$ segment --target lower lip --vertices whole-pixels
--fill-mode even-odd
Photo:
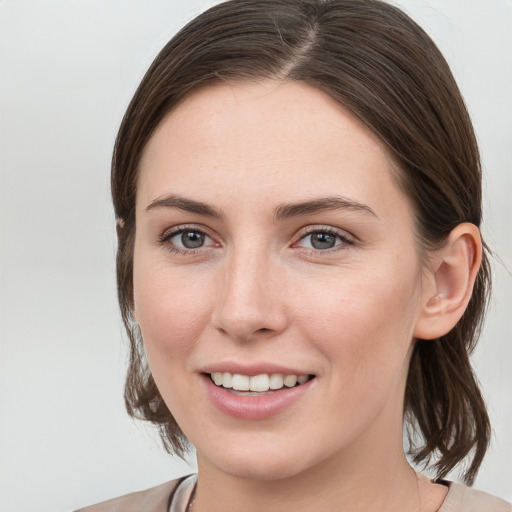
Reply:
[[[239,419],[250,420],[263,420],[279,414],[290,407],[308,392],[311,390],[312,384],[316,379],[312,379],[305,383],[291,388],[286,388],[259,396],[252,396],[236,395],[221,387],[215,385],[208,375],[203,375],[203,382],[205,386],[206,392],[214,406],[225,414]]]

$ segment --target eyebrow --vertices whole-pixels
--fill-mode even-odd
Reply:
[[[349,210],[367,213],[377,218],[379,218],[372,209],[366,205],[342,196],[334,196],[332,197],[320,198],[298,203],[284,204],[276,208],[274,215],[275,220],[283,220],[292,217],[315,214],[327,211],[344,210]]]
[[[366,205],[342,196],[335,196],[331,197],[321,198],[295,203],[287,203],[279,205],[274,211],[274,219],[279,221],[298,216],[311,215],[327,211],[344,210],[356,211],[366,213],[378,218],[374,211]],[[155,208],[175,208],[200,215],[222,220],[226,217],[223,212],[206,203],[197,201],[172,194],[160,197],[152,201],[146,208],[146,212]]]
[[[146,211],[156,208],[175,208],[200,215],[209,217],[221,220],[225,217],[222,211],[215,208],[205,203],[186,198],[172,194],[158,198],[153,201],[146,207]]]

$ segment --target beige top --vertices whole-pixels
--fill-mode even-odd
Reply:
[[[187,477],[165,483],[147,490],[129,494],[95,505],[81,509],[75,512],[186,512],[186,508],[196,482],[196,475],[191,475]],[[481,491],[476,490],[459,483],[447,482],[449,490],[443,503],[438,512],[512,512],[512,505],[505,501]]]

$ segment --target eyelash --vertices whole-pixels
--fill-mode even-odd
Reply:
[[[201,247],[197,249],[183,249],[171,243],[170,240],[176,236],[181,234],[185,232],[191,232],[200,234],[212,239],[214,239],[205,230],[196,226],[192,225],[186,225],[177,227],[165,232],[158,240],[161,245],[165,245],[166,247],[171,253],[188,256],[191,256],[202,250],[203,252],[206,248]]]
[[[328,248],[323,250],[311,248],[305,248],[309,253],[321,256],[334,252],[347,249],[347,246],[353,246],[356,240],[345,232],[341,232],[331,227],[326,226],[307,228],[300,233],[297,241],[294,245],[305,239],[309,236],[320,233],[326,234],[342,240],[340,244],[336,245],[332,248]],[[165,245],[170,252],[181,255],[190,256],[194,255],[198,252],[203,251],[209,247],[201,247],[197,249],[183,249],[169,242],[172,238],[185,232],[193,232],[209,238],[213,240],[213,237],[209,235],[207,231],[197,226],[191,225],[187,225],[177,227],[165,232],[158,240],[160,245]]]
[[[300,233],[298,242],[297,243],[305,239],[309,236],[320,233],[329,235],[339,239],[342,242],[332,248],[325,249],[323,250],[311,248],[306,248],[310,253],[321,256],[324,256],[333,252],[342,250],[346,250],[349,246],[353,246],[355,243],[355,239],[345,232],[340,231],[328,226],[320,226],[322,227],[314,226],[316,227],[307,228]]]

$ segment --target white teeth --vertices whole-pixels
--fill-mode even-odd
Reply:
[[[284,385],[288,387],[294,387],[297,382],[297,376],[293,375],[287,375],[284,379]]]
[[[308,376],[306,375],[300,375],[302,376],[298,376],[297,380],[299,384],[303,384],[304,383],[308,380]]]
[[[282,374],[272,374],[270,377],[270,382],[269,387],[274,390],[277,389],[281,389],[284,385],[284,378]]]
[[[222,375],[222,386],[226,388],[232,388],[232,374],[228,372],[224,372]]]
[[[228,372],[214,372],[210,374],[213,381],[217,386],[221,386],[225,388],[231,388],[237,391],[264,392],[271,390],[277,390],[286,387],[293,387],[297,384],[303,384],[308,381],[309,375],[304,375],[262,374],[250,377],[242,374],[232,374]]]
[[[253,391],[264,392],[269,390],[269,385],[270,379],[268,375],[264,374],[260,375],[254,376],[250,378],[250,390]]]
[[[237,374],[233,374],[232,383],[233,390],[234,389],[240,391],[249,391],[250,378],[248,376]]]
[[[223,382],[223,376],[222,372],[215,372],[211,374],[211,376],[216,385],[221,386]]]

